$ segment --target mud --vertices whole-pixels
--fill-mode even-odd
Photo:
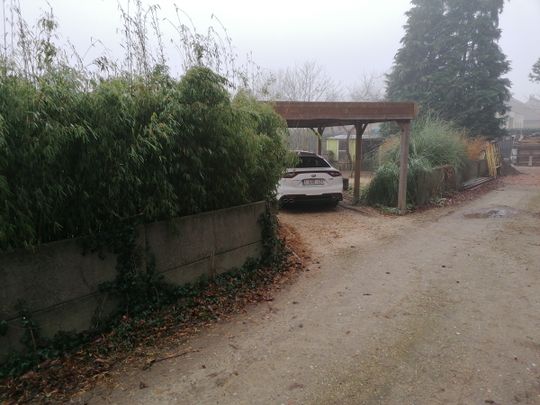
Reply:
[[[489,218],[510,218],[515,216],[519,214],[521,210],[506,206],[501,207],[481,208],[462,214],[466,218],[474,218],[478,219]]]

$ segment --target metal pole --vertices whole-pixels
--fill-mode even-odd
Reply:
[[[400,146],[400,173],[399,177],[398,200],[398,207],[400,214],[406,213],[407,209],[407,186],[408,164],[409,145],[410,127],[410,122],[409,121],[405,122],[398,122],[401,129]]]

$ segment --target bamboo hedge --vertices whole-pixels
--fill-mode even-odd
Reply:
[[[228,91],[225,79],[208,68],[200,66],[191,68],[179,79],[174,79],[158,66],[149,75],[136,77],[123,75],[90,81],[77,70],[64,66],[51,69],[33,81],[20,74],[12,74],[5,68],[0,73],[0,251],[31,246],[64,238],[98,235],[112,230],[126,222],[135,223],[153,221],[246,203],[271,197],[283,168],[286,152],[283,141],[284,124],[270,106],[258,103],[242,90],[233,97]]]

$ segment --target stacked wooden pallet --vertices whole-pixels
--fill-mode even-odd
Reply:
[[[540,166],[540,137],[529,137],[531,138],[526,138],[520,141],[517,146],[517,162],[516,162],[518,166]]]
[[[491,177],[495,177],[499,174],[499,170],[502,165],[502,162],[499,145],[497,142],[491,142],[486,145],[486,157],[489,173]]]

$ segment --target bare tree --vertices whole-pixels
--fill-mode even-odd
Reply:
[[[278,71],[275,75],[274,81],[269,90],[272,98],[276,100],[291,101],[327,101],[334,100],[339,97],[340,91],[340,87],[326,72],[323,67],[319,65],[314,61],[307,61],[302,64],[282,70]]]
[[[343,128],[345,131],[347,136],[346,137],[346,144],[345,148],[348,162],[348,167],[350,168],[350,172],[349,177],[351,177],[352,179],[353,173],[353,166],[352,157],[350,151],[350,143],[349,145],[351,135],[354,130],[355,130],[355,126],[350,125],[352,126],[344,126]]]
[[[381,101],[384,97],[384,75],[373,72],[368,73],[363,72],[358,81],[353,86],[349,92],[349,96],[352,101]],[[350,151],[350,138],[355,128],[354,126],[343,127],[343,128],[347,135],[345,148],[349,167],[352,167],[352,157]],[[353,172],[351,169],[350,175],[352,178]]]
[[[314,61],[307,61],[299,65],[275,72],[267,88],[268,92],[268,98],[272,100],[287,101],[332,101],[340,98],[341,89],[338,83],[329,76],[323,67]],[[306,130],[299,130],[292,133],[294,146],[298,145],[298,141],[303,144],[306,142]],[[323,128],[312,128],[311,130],[317,137],[317,152],[321,152]]]
[[[384,97],[384,75],[373,72],[368,73],[364,72],[359,79],[353,86],[349,93],[350,99],[353,101],[381,101]]]

